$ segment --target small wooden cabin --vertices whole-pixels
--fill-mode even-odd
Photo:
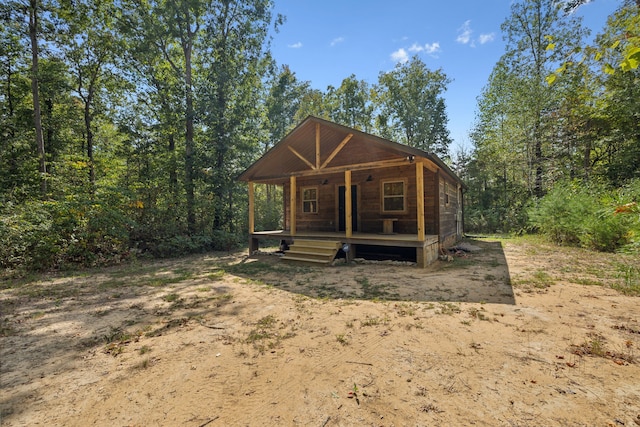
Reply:
[[[292,244],[284,258],[312,261],[314,252],[326,252],[329,262],[339,249],[344,248],[348,258],[357,257],[359,253],[377,252],[383,259],[385,253],[415,253],[415,260],[421,268],[437,260],[440,249],[452,245],[463,236],[463,182],[435,155],[325,120],[310,115],[283,139],[239,176],[239,180],[247,182],[249,189],[249,218],[250,254],[257,250],[261,239],[278,239]],[[283,187],[284,230],[258,231],[254,230],[254,184],[275,184]]]

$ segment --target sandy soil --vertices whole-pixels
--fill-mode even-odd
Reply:
[[[170,261],[142,262],[127,266],[5,283],[0,291],[1,426],[63,425],[68,426],[452,426],[635,426],[640,424],[640,298],[623,295],[609,286],[614,278],[602,274],[593,254],[518,241],[473,240],[483,250],[422,270],[410,265],[365,263],[327,267],[289,266],[273,255],[211,254]]]

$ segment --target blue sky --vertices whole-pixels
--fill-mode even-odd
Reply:
[[[468,135],[475,117],[476,99],[485,85],[493,67],[505,51],[500,26],[510,14],[511,0],[458,0],[444,1],[410,0],[275,0],[275,12],[285,15],[287,20],[272,40],[272,51],[277,62],[282,65],[287,64],[300,80],[309,81],[313,88],[325,90],[329,84],[338,87],[343,79],[353,74],[359,79],[376,84],[379,72],[392,70],[396,63],[417,54],[431,70],[441,68],[453,81],[445,94],[450,134],[454,141],[450,148],[454,152],[459,145],[470,147]],[[584,17],[584,25],[592,29],[592,37],[603,29],[607,17],[621,4],[621,0],[596,0],[578,9],[577,14]]]

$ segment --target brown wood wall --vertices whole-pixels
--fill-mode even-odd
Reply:
[[[443,243],[451,240],[455,241],[456,231],[457,231],[456,216],[458,209],[458,205],[459,201],[457,184],[445,176],[441,175],[439,186],[440,218],[440,241]],[[445,186],[446,188],[446,193],[449,197],[449,202],[445,203],[446,199],[445,194]]]
[[[397,218],[394,227],[395,232],[403,234],[417,233],[417,205],[416,198],[415,165],[410,165],[359,171],[352,172],[352,185],[357,186],[358,198],[358,232],[375,233],[383,231],[381,218]],[[338,231],[338,187],[344,184],[344,173],[310,177],[298,177],[297,182],[297,213],[296,228],[300,231]],[[403,179],[407,182],[406,209],[405,213],[382,213],[381,200],[381,181],[394,179]],[[437,175],[426,168],[424,174],[425,186],[425,234],[437,234],[437,202],[444,202],[442,191],[438,191]],[[306,187],[315,187],[318,192],[318,214],[302,213],[302,189]],[[286,215],[285,222],[286,228],[290,230],[290,210],[288,205],[290,189],[290,185],[286,182],[284,189],[285,211]],[[449,221],[448,209],[440,209],[440,218]],[[451,222],[455,233],[455,220],[451,218]],[[453,194],[449,197],[455,197],[456,189],[452,186]],[[441,231],[449,228],[449,223]],[[367,181],[370,175],[372,180]]]

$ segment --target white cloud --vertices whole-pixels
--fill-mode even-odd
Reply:
[[[415,43],[410,47],[407,49],[411,52],[415,52],[418,53],[424,50],[424,49],[422,46]]]
[[[409,56],[405,49],[401,48],[391,54],[391,59],[395,62],[400,63],[404,63],[408,61],[409,60]]]
[[[471,29],[471,22],[472,21],[468,20],[464,22],[464,23],[458,30],[459,33],[457,38],[456,39],[457,42],[464,44],[468,44],[471,40],[471,35],[473,31]]]
[[[440,51],[440,47],[439,42],[435,42],[431,44],[425,44],[424,48],[425,48],[426,53],[430,54],[434,54]]]
[[[287,47],[296,49],[299,48],[300,48],[304,45],[300,42],[296,42],[296,43],[288,45],[287,46]]]
[[[440,51],[440,47],[439,42],[433,42],[435,43],[428,44],[428,43],[423,46],[415,43],[410,47],[407,49],[411,52],[419,53],[422,52],[432,55]]]
[[[495,35],[494,33],[491,33],[487,34],[482,34],[480,35],[478,41],[479,39],[480,44],[484,44],[490,42],[491,42],[495,39]]]
[[[336,38],[335,38],[331,41],[330,46],[332,46],[332,47],[340,43],[344,42],[344,37],[338,37]]]

